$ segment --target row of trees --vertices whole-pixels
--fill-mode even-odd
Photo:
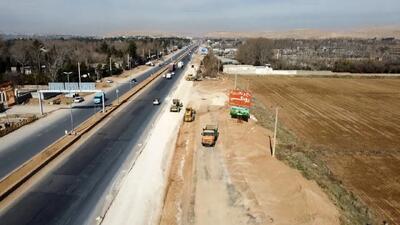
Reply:
[[[250,39],[248,40],[238,48],[236,59],[240,62],[244,64],[253,65],[258,66],[272,63],[274,61],[273,57],[274,57],[273,51],[277,46],[275,45],[275,41],[270,39],[259,38],[257,39]]]
[[[178,38],[148,38],[142,37],[129,39],[121,38],[99,39],[86,38],[64,39],[18,39],[5,41],[0,39],[0,81],[10,80],[17,84],[45,84],[50,81],[63,81],[67,78],[63,75],[63,71],[72,71],[73,73],[70,78],[73,82],[78,80],[78,62],[80,63],[81,74],[88,74],[87,80],[92,81],[100,77],[107,76],[112,72],[114,75],[122,72],[123,69],[128,69],[144,63],[150,59],[161,57],[175,46],[181,47],[188,44],[190,40]],[[109,66],[110,58],[112,62],[112,71],[110,72]],[[17,71],[10,69],[17,68]],[[28,73],[24,72],[28,69]]]
[[[271,64],[274,69],[313,70],[331,70],[335,72],[374,73],[400,73],[400,67],[399,56],[393,53],[396,49],[400,49],[400,46],[395,42],[390,42],[375,40],[349,40],[345,39],[321,40],[301,40],[256,38],[258,39],[249,39],[239,46],[236,58],[240,63],[258,66],[267,64]]]
[[[222,64],[219,60],[213,53],[211,50],[204,58],[202,62],[201,61],[202,69],[202,76],[205,77],[211,77],[213,78],[217,77],[219,71],[222,71]]]

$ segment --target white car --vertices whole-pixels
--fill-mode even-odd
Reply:
[[[108,80],[107,78],[106,83],[113,83],[113,81],[109,79]]]
[[[80,96],[76,96],[75,98],[74,96],[73,102],[75,103],[79,103],[84,101],[84,98]]]
[[[155,66],[153,62],[150,61],[145,64],[145,65],[150,66]]]
[[[153,101],[153,105],[160,105],[160,100],[157,98],[156,97]]]
[[[171,72],[172,75],[175,75],[175,72]]]

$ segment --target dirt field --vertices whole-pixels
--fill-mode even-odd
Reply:
[[[160,223],[164,225],[180,224],[185,225],[207,225],[211,224],[226,225],[278,224],[283,225],[304,224],[339,224],[339,212],[327,196],[316,183],[306,179],[297,171],[287,166],[282,162],[270,156],[270,146],[269,137],[272,132],[262,127],[253,119],[248,122],[240,122],[230,118],[226,104],[227,98],[227,92],[232,86],[228,80],[204,81],[196,83],[196,89],[192,94],[190,105],[197,110],[196,120],[191,123],[184,123],[181,127],[172,164],[162,217]],[[218,124],[220,133],[217,143],[215,147],[201,147],[201,128],[206,124]]]
[[[381,221],[385,220],[393,224],[400,224],[400,92],[400,79],[366,79],[308,78],[255,77],[241,77],[238,82],[243,86],[249,85],[255,96],[261,102],[271,111],[275,106],[279,106],[281,123],[293,133],[300,142],[310,145],[310,149],[314,149],[318,157],[323,160],[334,175],[338,179],[363,202],[373,210],[373,214]]]

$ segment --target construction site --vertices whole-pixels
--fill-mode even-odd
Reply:
[[[273,131],[260,125],[256,117],[252,116],[247,120],[230,115],[229,96],[234,86],[233,81],[224,77],[217,79],[205,79],[194,84],[188,105],[197,110],[194,121],[184,122],[180,129],[171,165],[160,224],[331,224],[340,224],[340,215],[338,210],[316,182],[308,180],[299,172],[271,156]],[[207,134],[210,130],[216,134],[211,141],[207,139]]]
[[[172,162],[160,224],[382,224],[399,224],[400,213],[399,208],[400,184],[397,177],[400,164],[398,152],[400,127],[400,103],[399,79],[391,78],[375,79],[359,77],[353,78],[280,77],[234,76],[220,75],[218,79],[208,79],[194,83],[194,90],[191,95],[189,105],[197,110],[195,121],[183,123],[180,129]],[[253,94],[249,117],[244,119],[233,116],[230,96],[236,85],[236,90],[243,90]],[[209,125],[216,127],[215,144],[204,145],[204,133]],[[272,157],[273,151],[275,114],[278,110],[276,157]]]

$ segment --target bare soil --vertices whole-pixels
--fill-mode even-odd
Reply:
[[[220,80],[212,81],[207,80],[197,83],[189,105],[197,109],[196,121],[189,123],[183,123],[180,130],[170,174],[168,188],[160,224],[207,225],[211,224],[228,225],[241,224],[340,224],[339,213],[337,209],[327,196],[317,184],[304,178],[301,173],[287,166],[282,162],[270,156],[270,141],[271,131],[261,127],[254,119],[247,122],[241,122],[230,118],[229,109],[226,104],[228,91],[232,84],[227,80]],[[215,147],[202,147],[201,142],[201,134],[202,127],[207,124],[218,124],[220,134]]]
[[[385,220],[392,224],[400,224],[400,128],[400,79],[395,79],[307,78],[261,77],[246,77],[238,79],[241,86],[249,85],[257,100],[265,106],[265,110],[271,112],[277,105],[280,109],[280,121],[296,139],[296,143],[303,143],[307,147],[300,149],[317,161],[322,161],[328,168],[333,177],[358,199],[369,208],[369,213],[380,223]],[[287,151],[287,142],[280,139],[282,145],[280,146],[283,151]],[[293,158],[296,151],[288,152],[286,159]],[[339,202],[342,196],[336,196]]]

